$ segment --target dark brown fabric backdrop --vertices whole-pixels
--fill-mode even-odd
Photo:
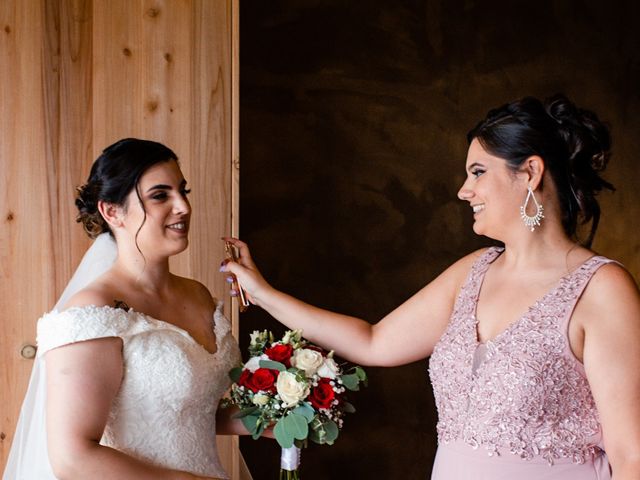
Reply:
[[[635,224],[640,216],[640,189],[636,187],[640,172],[637,161],[639,132],[640,36],[635,24],[640,14],[637,2],[566,1],[380,0],[242,0],[241,5],[241,230],[265,276],[276,286],[316,305],[377,321],[459,257],[491,241],[473,236],[470,209],[455,198],[463,179],[467,132],[490,108],[528,94],[544,97],[561,91],[611,123],[616,150],[606,177],[619,189],[602,197],[603,218],[594,249],[624,262],[638,279],[640,272],[640,241]],[[436,413],[427,374],[427,361],[391,369],[369,368],[370,387],[353,398],[359,412],[347,419],[343,434],[332,448],[313,445],[302,453],[304,480],[354,478],[427,479],[436,449]],[[242,448],[256,480],[277,478],[279,450],[274,442],[242,439]],[[280,333],[284,329],[254,307],[241,320],[243,349],[252,329],[270,328]]]

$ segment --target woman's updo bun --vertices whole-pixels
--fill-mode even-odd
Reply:
[[[89,237],[94,238],[105,232],[112,233],[107,223],[98,210],[98,205],[100,201],[126,207],[127,196],[137,187],[141,175],[153,165],[171,160],[177,161],[177,157],[171,149],[157,142],[132,138],[121,140],[106,148],[93,164],[87,182],[83,185],[77,188],[77,197],[75,201],[78,211],[77,221],[82,224]]]
[[[562,223],[565,231],[569,237],[577,240],[577,226],[591,223],[588,235],[582,242],[585,246],[591,246],[600,219],[600,209],[596,196],[603,189],[615,190],[613,186],[601,177],[600,173],[605,169],[611,155],[611,138],[608,127],[594,113],[577,107],[564,95],[558,94],[542,102],[534,97],[527,97],[490,111],[485,119],[467,134],[469,143],[476,138],[489,153],[504,158],[514,171],[519,169],[524,161],[531,156],[538,155],[543,159],[557,189],[562,215]]]

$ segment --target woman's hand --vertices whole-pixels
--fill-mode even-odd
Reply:
[[[239,257],[236,263],[230,259],[226,259],[221,266],[220,271],[227,274],[227,278],[233,279],[235,277],[244,290],[249,301],[253,304],[261,306],[261,299],[273,289],[260,273],[252,259],[247,244],[238,239],[231,237],[223,237],[222,240],[230,243],[236,247],[239,253]],[[232,291],[231,296],[236,296],[240,293]]]

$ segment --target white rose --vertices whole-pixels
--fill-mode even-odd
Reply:
[[[248,361],[245,363],[244,368],[249,370],[253,373],[258,369],[260,368],[259,363],[262,360],[268,360],[268,355],[264,354],[260,356],[253,357]]]
[[[254,405],[259,406],[263,406],[267,404],[269,402],[270,398],[269,396],[261,393],[256,393],[253,397],[252,401]]]
[[[336,362],[331,358],[325,358],[323,363],[316,372],[321,377],[335,379],[339,372],[339,368]]]
[[[312,377],[313,375],[323,363],[324,359],[321,353],[314,350],[306,349],[300,349],[295,351],[291,359],[291,365],[296,368],[304,370],[307,377]]]
[[[279,395],[284,404],[288,407],[295,405],[301,400],[307,397],[309,393],[309,386],[304,382],[298,382],[295,375],[289,372],[284,371],[279,374],[276,385],[276,388]]]

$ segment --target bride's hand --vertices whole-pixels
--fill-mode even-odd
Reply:
[[[238,239],[231,237],[223,237],[222,240],[229,242],[237,248],[239,255],[237,262],[228,259],[224,261],[220,270],[230,278],[228,274],[235,276],[247,295],[247,299],[253,304],[260,305],[260,301],[268,291],[272,288],[260,273],[252,259],[247,244]],[[231,296],[237,296],[237,292],[236,294]]]

